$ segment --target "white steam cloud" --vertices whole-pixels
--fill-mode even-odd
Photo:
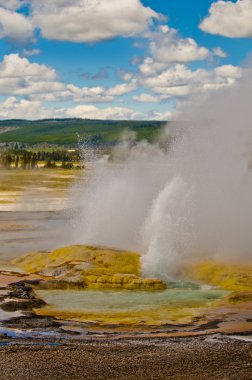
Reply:
[[[157,275],[169,278],[176,276],[182,263],[188,260],[197,260],[216,257],[227,260],[252,260],[252,109],[251,105],[252,89],[249,85],[241,83],[233,89],[223,90],[216,93],[201,107],[193,107],[183,113],[181,120],[189,121],[169,123],[158,142],[152,145],[144,141],[136,144],[130,139],[124,140],[114,154],[114,161],[104,161],[96,164],[87,183],[83,187],[81,195],[79,212],[75,219],[74,240],[83,243],[104,245],[139,251],[142,255],[143,271],[149,275]]]

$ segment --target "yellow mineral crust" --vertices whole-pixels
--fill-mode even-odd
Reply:
[[[213,286],[217,286],[227,290],[236,291],[252,291],[252,265],[229,264],[220,262],[212,261],[208,261],[199,263],[189,266],[185,270],[186,276],[192,280],[200,282],[204,284],[208,284]]]
[[[169,323],[191,323],[193,320],[201,315],[204,309],[202,307],[196,308],[181,308],[171,307],[173,308],[164,307],[161,305],[154,308],[145,310],[123,311],[119,312],[114,310],[110,312],[94,311],[96,312],[86,311],[64,311],[52,308],[54,307],[50,305],[39,309],[35,309],[37,315],[45,316],[49,315],[61,320],[71,320],[81,322],[91,322],[95,325],[104,326],[108,324],[120,325],[135,326],[143,325],[150,326],[160,326]]]
[[[74,287],[74,283],[79,288],[80,286],[90,288],[114,288],[134,290],[161,290],[166,288],[165,283],[161,280],[144,278],[140,276],[140,257],[138,253],[107,248],[79,245],[70,246],[58,249],[50,253],[46,252],[33,252],[12,261],[11,263],[29,273],[35,273],[39,275],[47,281],[47,287],[58,288],[65,288]]]

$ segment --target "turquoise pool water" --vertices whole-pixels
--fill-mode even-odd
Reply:
[[[196,315],[203,309],[225,296],[227,292],[222,290],[197,288],[199,289],[174,288],[161,291],[150,292],[140,291],[115,291],[93,290],[42,290],[37,292],[38,296],[44,299],[48,305],[44,308],[38,311],[40,314],[49,315],[53,315],[59,318],[83,321],[97,321],[100,323],[134,323],[159,324],[177,321],[183,322]]]

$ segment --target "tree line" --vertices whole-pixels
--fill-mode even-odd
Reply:
[[[5,169],[14,168],[32,169],[38,167],[39,164],[45,167],[50,168],[56,167],[69,168],[74,168],[73,162],[80,162],[80,154],[78,150],[60,150],[44,151],[42,150],[37,152],[28,150],[14,150],[10,149],[0,152],[0,166]]]

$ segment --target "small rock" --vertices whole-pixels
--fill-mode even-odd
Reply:
[[[34,308],[39,308],[45,306],[46,304],[43,300],[39,299],[29,299],[31,300],[19,301],[8,301],[0,305],[2,309],[3,310],[7,312],[13,312],[21,310],[31,310]]]
[[[26,283],[23,281],[18,281],[20,282],[10,284],[10,288],[14,290],[9,293],[9,296],[13,298],[26,299],[35,299],[36,297],[36,296],[32,288],[33,287],[26,286]]]

